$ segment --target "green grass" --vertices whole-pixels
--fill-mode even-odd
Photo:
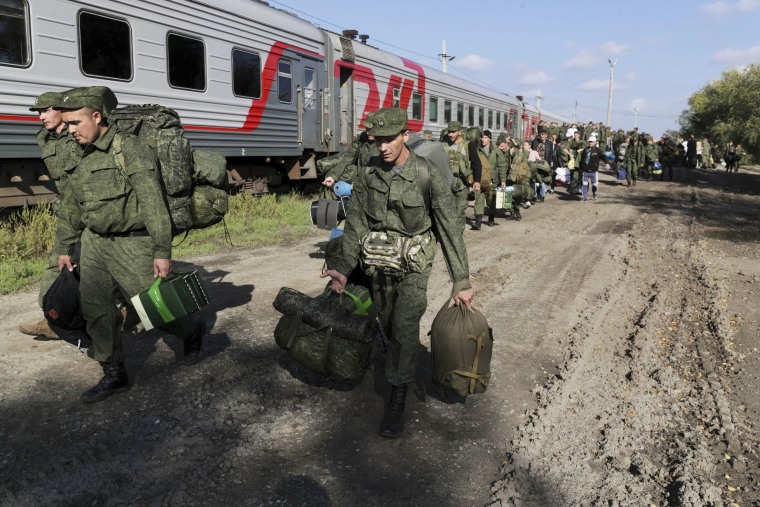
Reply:
[[[268,245],[281,244],[312,233],[314,229],[309,220],[309,207],[312,199],[296,194],[258,196],[238,195],[230,197],[229,208],[225,221],[232,245],[225,240],[224,224],[220,223],[207,229],[191,231],[183,241],[182,235],[174,239],[173,259],[184,260],[195,256]],[[49,253],[52,249],[55,233],[55,219],[52,207],[48,205],[40,205],[3,218],[0,222],[0,294],[11,293],[39,280],[46,266]]]

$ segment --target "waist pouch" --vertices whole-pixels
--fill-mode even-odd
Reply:
[[[390,236],[384,231],[373,231],[364,236],[361,241],[362,262],[365,271],[370,274],[376,270],[388,275],[402,275],[408,273],[418,273],[423,271],[428,264],[428,260],[424,248],[431,243],[432,235],[428,232],[410,237],[402,236]]]

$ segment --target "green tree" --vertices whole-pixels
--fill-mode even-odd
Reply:
[[[760,65],[751,65],[742,70],[734,69],[724,72],[721,78],[708,84],[689,98],[689,109],[683,111],[680,120],[683,136],[693,135],[697,138],[706,137],[714,144],[724,146],[730,141],[741,144],[745,152],[756,160],[760,158]]]

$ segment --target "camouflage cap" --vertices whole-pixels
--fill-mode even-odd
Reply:
[[[36,98],[33,106],[28,109],[31,111],[42,111],[46,110],[51,107],[57,106],[61,102],[62,98],[62,94],[58,92],[45,92],[40,95]]]
[[[107,118],[111,111],[117,107],[118,101],[114,93],[110,88],[101,86],[93,86],[91,87],[74,88],[63,93],[62,99],[59,105],[55,106],[56,109],[70,109],[74,110],[86,107],[101,112],[102,116]]]
[[[394,136],[408,129],[408,115],[406,110],[398,108],[385,108],[377,111],[364,122],[367,129],[367,134],[373,136]]]
[[[457,131],[462,130],[462,126],[461,122],[457,121],[451,121],[448,125],[447,130],[451,132],[452,131]]]
[[[432,130],[426,129],[424,131],[423,129],[423,134],[427,135],[431,135],[433,134]]]
[[[507,142],[507,138],[506,135],[502,134],[500,134],[497,139],[497,145],[499,145]]]

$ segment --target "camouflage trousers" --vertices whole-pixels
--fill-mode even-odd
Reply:
[[[481,182],[481,191],[474,191],[474,215],[483,215],[485,212],[485,207],[488,206],[492,212],[494,208],[495,193],[491,182]]]
[[[468,205],[469,189],[459,177],[460,176],[455,175],[451,185],[451,190],[454,197],[457,210],[457,217],[462,233],[464,232],[466,225],[466,210]]]
[[[384,331],[390,342],[385,368],[386,376],[389,383],[395,386],[413,383],[416,375],[418,351],[420,343],[420,320],[424,314],[427,306],[427,284],[433,266],[429,265],[422,273],[410,273],[400,277],[387,275],[377,272],[372,275],[372,292],[373,302],[379,313],[379,319]]]
[[[97,361],[120,363],[124,361],[124,354],[117,313],[116,303],[119,292],[128,299],[149,288],[155,280],[153,276],[153,242],[150,236],[136,237],[102,237],[86,229],[82,235],[82,245],[80,267],[80,291],[83,316],[87,322],[86,331],[93,341],[94,357]],[[195,330],[194,321],[186,316],[159,328],[182,339],[189,337]]]

